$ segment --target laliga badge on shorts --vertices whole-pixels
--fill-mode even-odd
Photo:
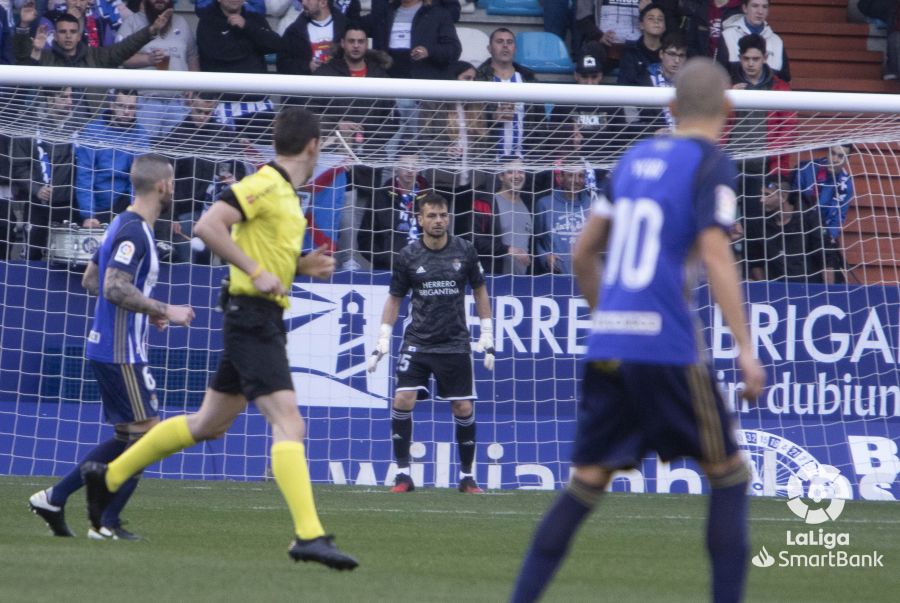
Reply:
[[[134,244],[130,241],[123,241],[119,246],[113,260],[124,265],[129,265],[134,255],[135,251]]]

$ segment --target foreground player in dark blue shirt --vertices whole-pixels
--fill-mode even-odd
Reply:
[[[158,278],[159,264],[153,232],[155,220],[171,206],[175,175],[171,164],[163,156],[148,154],[134,159],[130,175],[135,197],[133,205],[114,219],[84,274],[82,284],[92,295],[98,295],[92,327],[88,337],[86,353],[100,390],[105,419],[115,426],[115,435],[92,449],[78,466],[51,488],[35,493],[29,501],[32,511],[43,518],[56,536],[73,536],[64,519],[64,507],[68,497],[82,486],[81,468],[86,462],[110,462],[159,421],[155,382],[148,364],[147,339],[151,323],[161,330],[169,324],[188,325],[195,315],[191,307],[170,305],[150,297]],[[90,527],[88,537],[94,539],[137,539],[135,535],[121,527],[119,513],[136,487],[138,476],[134,476],[120,489],[103,514],[101,524]]]
[[[422,237],[403,248],[396,256],[388,299],[383,310],[380,336],[369,362],[369,371],[373,372],[379,359],[390,351],[390,338],[404,297],[412,290],[408,324],[397,365],[397,384],[391,412],[392,441],[398,468],[392,492],[412,492],[415,486],[410,473],[410,445],[412,434],[412,412],[418,397],[427,397],[430,376],[434,375],[437,388],[436,399],[451,402],[460,463],[459,491],[474,494],[482,492],[475,480],[473,470],[476,431],[473,402],[475,397],[470,338],[465,305],[466,286],[471,285],[481,328],[478,350],[485,352],[484,365],[490,371],[494,364],[493,331],[490,302],[477,252],[471,243],[447,233],[449,218],[446,200],[438,194],[429,193],[418,201],[417,219],[422,230]]]
[[[598,501],[616,470],[636,467],[647,453],[654,450],[664,462],[680,456],[697,459],[709,479],[711,490],[706,544],[712,561],[712,600],[718,603],[740,601],[746,570],[748,540],[746,530],[748,469],[737,448],[730,417],[713,378],[708,360],[698,356],[701,335],[695,332],[696,313],[684,293],[695,288],[690,279],[698,258],[706,268],[710,287],[739,348],[738,363],[745,383],[744,398],[756,398],[764,383],[764,373],[749,344],[737,272],[727,234],[735,217],[734,165],[714,146],[731,108],[724,94],[730,83],[724,70],[709,59],[694,59],[682,69],[676,82],[676,98],[669,106],[678,123],[675,134],[638,143],[622,159],[611,177],[606,196],[595,200],[592,215],[576,245],[573,260],[578,283],[593,312],[593,330],[589,339],[573,457],[574,473],[569,485],[540,522],[516,583],[512,599],[516,603],[538,599],[559,566],[578,527]],[[607,252],[602,272],[598,261],[602,251]]]

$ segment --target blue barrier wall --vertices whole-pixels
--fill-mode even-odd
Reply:
[[[808,286],[750,282],[747,292],[754,345],[768,372],[769,385],[755,407],[740,403],[729,335],[705,288],[698,290],[698,301],[717,375],[727,400],[735,406],[741,444],[753,462],[755,494],[785,495],[790,477],[824,463],[840,471],[839,486],[855,498],[892,500],[900,497],[898,442],[900,438],[900,388],[897,365],[900,355],[900,307],[897,288]],[[589,320],[584,302],[572,295],[573,282],[567,277],[506,277],[491,278],[489,285],[495,307],[498,358],[494,374],[485,372],[476,358],[479,481],[493,488],[555,488],[567,481],[570,443],[574,430],[577,377]],[[91,302],[80,288],[80,275],[34,263],[0,263],[0,299],[3,303],[0,344],[0,474],[35,475],[61,474],[111,429],[102,423],[97,387],[82,358]],[[309,421],[308,453],[314,481],[374,485],[392,481],[388,402],[391,391],[391,364],[384,361],[373,376],[365,373],[365,358],[375,341],[388,280],[387,274],[341,273],[329,284],[297,282],[288,316],[289,352],[299,400]],[[194,305],[198,316],[190,329],[174,328],[151,336],[152,359],[164,415],[196,408],[221,349],[220,314],[210,311],[225,269],[193,266],[164,266],[155,297]],[[266,475],[268,440],[264,420],[251,408],[221,441],[204,444],[165,461],[148,474],[169,477],[219,479],[261,479]],[[451,415],[445,405],[424,402],[413,415],[417,481],[438,486],[454,485],[457,472]],[[702,492],[706,487],[692,462],[663,463],[648,457],[639,468],[615,481],[615,489],[655,492]],[[477,324],[470,299],[471,323]]]

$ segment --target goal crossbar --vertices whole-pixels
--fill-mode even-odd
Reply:
[[[673,96],[673,89],[623,86],[581,86],[553,83],[524,83],[513,86],[499,86],[494,82],[482,82],[373,78],[349,78],[263,74],[231,74],[206,72],[123,70],[88,68],[4,66],[0,67],[0,82],[4,85],[96,87],[221,92],[239,91],[245,93],[290,95],[385,98],[413,98],[426,100],[516,102],[614,106],[626,105],[665,106]],[[754,109],[893,114],[898,121],[885,125],[900,128],[900,102],[897,95],[853,93],[795,91],[754,91],[732,90],[727,93],[735,109]]]

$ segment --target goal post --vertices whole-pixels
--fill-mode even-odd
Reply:
[[[598,185],[631,142],[669,128],[665,111],[672,89],[544,84],[404,80],[0,66],[0,199],[11,223],[0,274],[0,475],[60,475],[110,431],[101,417],[98,388],[82,356],[94,300],[81,289],[78,269],[102,236],[102,228],[85,228],[84,195],[127,199],[127,190],[115,187],[123,165],[86,162],[103,154],[161,152],[176,162],[178,205],[191,210],[161,221],[165,254],[156,295],[169,303],[190,303],[198,312],[193,325],[151,334],[151,360],[164,416],[195,410],[222,349],[221,316],[212,310],[224,270],[189,233],[192,220],[224,187],[273,158],[268,141],[271,117],[283,103],[304,105],[323,119],[322,155],[311,184],[299,191],[310,225],[307,246],[328,243],[338,256],[340,269],[329,283],[296,280],[287,314],[288,350],[299,405],[308,421],[308,454],[314,482],[375,486],[393,482],[389,411],[401,326],[394,331],[391,360],[368,375],[364,363],[375,342],[390,277],[391,249],[375,249],[404,210],[404,195],[432,187],[451,201],[457,233],[479,242],[495,315],[497,362],[493,373],[483,370],[476,355],[477,479],[489,488],[558,489],[568,478],[579,369],[591,318],[571,276],[548,269],[548,255],[576,236],[585,213],[553,211],[552,197],[574,199]],[[768,386],[756,405],[742,404],[731,336],[703,284],[696,291],[708,350],[726,400],[736,411],[741,446],[752,461],[754,494],[786,497],[790,481],[824,465],[840,472],[835,486],[843,497],[889,500],[900,498],[900,295],[896,286],[900,279],[900,107],[894,95],[730,91],[735,110],[722,141],[739,166],[744,231],[734,233],[735,250],[765,254],[763,277],[747,262],[745,283],[752,342],[768,373]],[[251,406],[223,439],[194,447],[151,468],[147,474],[169,478],[256,480],[267,476],[269,439],[264,420]],[[458,469],[450,409],[442,402],[421,402],[414,414],[413,476],[418,485],[454,486]],[[646,492],[700,492],[708,489],[694,462],[663,463],[654,457],[614,481],[612,489]],[[819,216],[822,233],[817,240],[778,228],[763,202],[770,185],[794,199],[797,212]],[[529,232],[483,227],[493,219],[503,222],[494,204],[512,170],[525,175],[515,192],[530,215]],[[119,136],[101,123],[117,99],[108,90],[137,91],[138,117],[158,132]],[[37,192],[46,184],[52,191],[70,187],[68,223],[36,223]],[[223,126],[182,137],[175,122],[195,111],[194,101]],[[508,248],[526,236],[529,268],[517,269]],[[795,270],[799,261],[809,273],[778,279],[768,270]],[[63,158],[46,169],[48,143]],[[471,298],[467,307],[474,340],[478,323]],[[61,91],[72,89],[67,106],[52,105]],[[522,148],[522,158],[513,162],[504,151]],[[362,136],[344,122],[363,123]],[[462,130],[470,144],[458,146]]]

